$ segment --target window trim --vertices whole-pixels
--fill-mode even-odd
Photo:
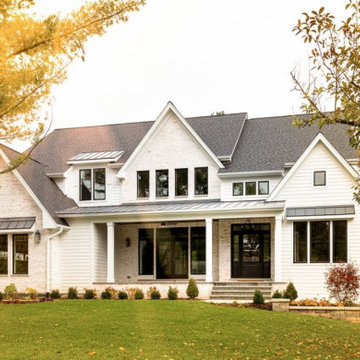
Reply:
[[[320,170],[322,171],[314,171],[313,174],[313,186],[319,187],[320,186],[326,186],[326,171],[324,170]],[[322,184],[316,184],[315,180],[316,176],[316,174],[321,174],[319,173],[324,173],[324,183]]]
[[[308,250],[309,252],[308,246],[309,248],[308,239],[308,230],[309,232],[308,225],[308,221],[294,221],[293,224],[293,263],[296,264],[307,264],[308,262],[309,257]],[[305,223],[306,233],[306,260],[304,261],[296,261],[295,246],[295,224],[297,224],[298,223]]]
[[[195,167],[194,170],[194,196],[197,197],[204,197],[209,195],[209,169],[206,165],[206,167],[202,166],[203,167]],[[207,177],[207,182],[206,184],[207,190],[206,194],[196,194],[196,170],[200,170],[201,169],[206,169]]]
[[[95,201],[105,201],[106,199],[106,168],[93,168],[92,171],[92,189],[93,187],[92,200]],[[104,170],[104,188],[105,186],[104,195],[105,195],[104,199],[95,199],[95,171],[98,170]]]
[[[156,198],[169,198],[170,187],[169,180],[169,169],[159,169],[155,170],[155,194]],[[167,195],[158,195],[158,172],[162,172],[160,171],[166,171],[167,173]]]
[[[176,168],[175,170],[174,168],[175,186],[174,190],[175,196],[176,197],[188,197],[189,195],[189,172],[188,168]],[[181,171],[179,170],[186,170],[187,174],[186,179],[187,177],[187,184],[186,182],[187,190],[187,195],[178,195],[177,192],[177,171]]]
[[[249,181],[245,182],[245,196],[256,196],[257,194],[257,181]],[[255,194],[248,194],[246,189],[246,185],[248,184],[252,184],[251,183],[255,184]]]
[[[244,182],[235,182],[233,183],[232,184],[232,195],[236,197],[240,196],[244,196]],[[235,185],[243,185],[241,186],[242,188],[241,194],[237,195],[235,195],[234,190]]]
[[[27,233],[24,233],[20,234],[13,234],[12,237],[12,275],[23,276],[28,276],[29,274],[29,258],[30,260],[29,251],[29,234]],[[28,256],[27,267],[27,272],[25,273],[17,273],[15,272],[16,268],[15,263],[16,259],[15,254],[15,237],[17,237],[18,236],[26,236],[27,239],[26,239],[28,247],[27,256]]]
[[[141,171],[137,171],[136,176],[137,194],[137,199],[148,199],[150,196],[150,171],[148,170],[139,170]],[[146,173],[144,172],[148,173],[148,186],[149,192],[148,196],[139,196],[139,173]]]
[[[310,263],[315,264],[327,264],[331,263],[331,248],[332,226],[332,222],[328,220],[320,220],[316,221],[311,221],[309,222],[310,226],[309,230],[309,245],[310,255],[309,259]],[[314,223],[320,223],[323,222],[328,222],[329,224],[328,244],[328,261],[312,261],[312,255],[311,236],[311,224]]]
[[[79,201],[92,201],[92,170],[91,168],[88,168],[84,169],[79,169]],[[82,199],[82,195],[81,176],[81,172],[83,171],[90,171],[90,179],[91,187],[90,191],[91,195],[91,199],[86,200]]]
[[[346,259],[345,263],[348,263],[349,258],[348,249],[349,251],[348,240],[348,233],[349,229],[348,222],[347,220],[333,220],[332,223],[331,245],[332,249],[331,260],[332,263],[337,264],[344,262],[342,261],[334,261],[334,245],[335,239],[334,234],[335,234],[333,226],[334,223],[339,222],[345,222],[346,224],[346,230],[345,234],[346,238],[345,245],[346,243],[346,250],[345,255],[346,253]]]
[[[258,190],[258,195],[261,196],[265,195],[269,195],[270,185],[268,180],[260,180],[262,181],[258,181],[258,185],[257,188],[258,186],[257,192]],[[267,183],[267,192],[265,193],[260,194],[260,183]]]

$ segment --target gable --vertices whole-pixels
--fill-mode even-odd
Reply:
[[[355,179],[352,173],[347,170],[336,155],[330,151],[326,144],[322,141],[317,141],[306,156],[293,172],[285,175],[289,177],[283,185],[280,182],[278,192],[273,198],[273,200],[286,200],[287,207],[292,206],[306,206],[333,205],[339,204],[340,205],[349,204],[353,202],[353,187],[355,184]],[[314,186],[313,181],[314,171],[326,171],[326,186]],[[286,180],[286,176],[282,181]]]

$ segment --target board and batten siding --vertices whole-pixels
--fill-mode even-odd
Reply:
[[[122,192],[123,202],[145,201],[137,198],[137,171],[149,170],[150,174],[150,194],[149,198],[145,200],[156,201],[165,201],[177,199],[212,198],[220,198],[220,180],[218,174],[218,167],[205,151],[193,138],[187,131],[176,116],[172,114],[163,122],[145,145],[126,171],[126,177],[122,183]],[[209,187],[207,196],[194,196],[194,167],[208,167],[208,183]],[[155,170],[169,169],[169,196],[165,198],[156,198],[155,189]],[[184,197],[175,197],[175,169],[188,168],[188,196]]]
[[[69,219],[70,230],[65,232],[61,236],[60,263],[61,285],[61,292],[67,292],[68,287],[78,287],[78,291],[82,292],[85,287],[91,287],[91,229],[92,225],[90,221],[85,219]]]
[[[348,259],[356,262],[360,265],[360,244],[359,240],[360,228],[360,211],[359,206],[353,199],[353,187],[355,183],[353,178],[323,144],[319,143],[315,147],[278,194],[274,200],[286,200],[286,207],[328,206],[354,204],[356,214],[354,219],[348,221]],[[299,298],[316,298],[329,297],[325,284],[325,278],[324,274],[331,264],[326,263],[316,264],[313,263],[301,264],[293,262],[293,221],[288,221],[284,220],[282,224],[282,247],[281,280],[285,282],[293,281],[299,293]],[[326,186],[313,186],[313,171],[326,171]],[[308,221],[316,221],[316,218],[312,218]]]

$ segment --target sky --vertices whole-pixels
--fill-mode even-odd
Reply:
[[[259,0],[255,1],[229,0],[148,0],[146,5],[139,13],[130,14],[129,22],[114,25],[105,36],[91,39],[87,44],[85,62],[78,60],[69,68],[67,81],[53,88],[52,95],[52,128],[57,128],[140,121],[154,120],[168,102],[172,101],[184,117],[208,115],[218,110],[227,113],[248,112],[249,117],[260,117],[292,114],[300,112],[301,99],[299,93],[292,91],[293,85],[289,74],[295,67],[302,73],[307,73],[309,48],[291,31],[302,12],[317,9],[324,5],[336,15],[343,14],[344,1],[334,0],[323,1],[313,0]],[[36,12],[44,15],[54,12],[65,13],[81,5],[83,0],[36,0]]]

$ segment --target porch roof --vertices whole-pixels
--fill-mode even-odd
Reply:
[[[125,204],[114,206],[80,207],[76,207],[64,210],[57,213],[58,216],[63,218],[75,216],[85,216],[108,215],[139,214],[171,213],[202,212],[224,212],[237,210],[242,211],[249,211],[253,210],[257,211],[262,210],[280,210],[284,209],[285,201],[274,201],[270,202],[264,201],[221,201],[218,199],[213,200],[199,200],[156,202],[143,203]]]
[[[36,218],[34,217],[14,217],[10,218],[0,218],[0,230],[26,230],[31,229],[35,222]]]

